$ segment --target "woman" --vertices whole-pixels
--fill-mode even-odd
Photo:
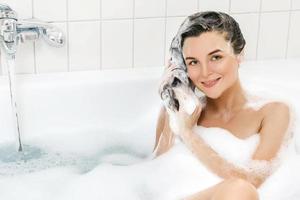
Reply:
[[[260,135],[260,141],[252,157],[253,161],[270,161],[275,159],[287,135],[290,121],[290,109],[285,103],[277,101],[270,102],[265,104],[258,109],[254,109],[246,106],[247,102],[247,96],[240,83],[238,71],[240,63],[242,59],[245,42],[237,22],[227,14],[219,12],[200,12],[190,16],[184,21],[172,43],[171,49],[176,50],[176,47],[181,56],[185,69],[190,80],[196,89],[201,90],[206,96],[206,105],[200,104],[190,116],[180,109],[177,115],[182,123],[179,123],[181,141],[192,151],[197,158],[213,172],[225,180],[218,184],[185,198],[188,200],[201,199],[228,199],[232,200],[237,199],[249,200],[259,199],[257,189],[271,173],[260,174],[253,170],[247,170],[238,167],[219,156],[210,146],[206,145],[203,139],[193,131],[193,127],[197,126],[210,127],[219,127],[227,130],[236,137],[241,139],[245,139],[256,133]],[[174,133],[170,130],[168,115],[164,107],[160,113],[157,126],[155,150],[158,156],[168,151],[174,143]],[[272,167],[272,164],[267,164],[263,167]],[[168,73],[173,73],[170,69]]]

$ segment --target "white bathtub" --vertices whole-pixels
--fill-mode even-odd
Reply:
[[[130,164],[141,161],[152,152],[155,141],[155,130],[156,122],[161,103],[157,90],[160,77],[163,71],[162,67],[141,69],[121,69],[85,72],[58,73],[34,75],[17,75],[16,79],[17,101],[20,120],[20,127],[23,143],[36,146],[42,149],[76,155],[80,158],[102,155],[101,161],[122,164]],[[245,62],[240,69],[241,83],[250,90],[260,94],[270,93],[287,100],[295,106],[296,114],[300,114],[300,60],[276,60],[260,62]],[[0,197],[11,199],[36,199],[45,198],[45,193],[49,194],[49,200],[54,198],[49,193],[55,188],[61,188],[63,183],[73,184],[74,176],[70,171],[61,170],[56,172],[56,167],[52,170],[47,168],[49,180],[42,187],[39,181],[41,176],[39,171],[29,174],[18,175],[11,178],[5,177],[0,181],[0,185],[5,185],[7,189]],[[0,76],[0,146],[13,143],[16,139],[13,126],[7,76]],[[65,178],[59,186],[53,186],[59,176]],[[16,176],[23,183],[29,183],[25,190],[21,184],[16,184]],[[296,136],[296,143],[300,147],[300,137]],[[86,176],[81,183],[90,183]],[[3,180],[8,181],[11,185],[1,184]],[[23,197],[29,190],[33,194]],[[92,182],[96,190],[98,182]],[[20,195],[14,196],[15,191],[19,191]],[[77,196],[76,199],[84,199],[84,197]],[[97,198],[91,194],[90,199]],[[90,170],[90,176],[95,174]],[[71,199],[76,197],[67,196]],[[105,154],[100,152],[110,152]],[[62,199],[67,197],[62,195]]]
[[[56,149],[61,147],[65,150],[84,154],[91,151],[89,149],[100,149],[105,147],[109,143],[120,144],[131,148],[139,154],[144,156],[150,153],[153,147],[155,138],[155,124],[160,102],[157,90],[158,80],[162,72],[162,68],[145,69],[107,70],[101,71],[62,73],[34,75],[18,75],[16,79],[16,89],[18,109],[20,118],[21,135],[24,142],[29,141],[38,140],[49,147],[54,144]],[[12,118],[7,77],[2,76],[0,79],[0,107],[1,111],[0,116],[0,143],[15,140]],[[84,143],[85,147],[81,148],[76,145],[83,145]]]

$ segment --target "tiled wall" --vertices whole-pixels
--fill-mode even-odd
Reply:
[[[1,0],[1,3],[6,3],[16,10],[20,19],[32,17],[47,21],[61,28],[65,33],[68,39],[66,46],[62,48],[55,48],[47,46],[44,42],[38,41],[34,43],[28,42],[20,45],[18,51],[16,73],[40,73],[85,70],[97,70],[117,68],[128,68],[162,66],[166,60],[169,44],[179,25],[187,15],[197,11],[212,10],[224,11],[232,15],[239,22],[247,42],[246,51],[246,59],[251,60],[300,57],[300,28],[299,24],[300,18],[300,0],[167,0],[50,0]]]

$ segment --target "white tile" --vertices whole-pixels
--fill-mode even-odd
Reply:
[[[135,0],[102,0],[102,18],[104,19],[123,18],[132,18],[133,16],[133,1]]]
[[[86,1],[78,0],[69,0],[68,3],[68,14],[69,20],[79,20],[96,19],[100,19],[100,0],[84,0]]]
[[[260,0],[262,1],[262,5],[261,10],[264,11],[272,11],[289,10],[290,8],[290,6],[291,0]]]
[[[68,65],[67,67],[68,62],[67,53],[67,43],[62,47],[58,48],[50,46],[42,40],[40,40],[35,43],[36,67],[37,73],[57,72],[61,72],[68,71]],[[54,23],[51,25],[53,25],[61,29],[66,36],[66,23]]]
[[[238,14],[232,15],[239,24],[241,31],[246,41],[245,52],[245,59],[248,60],[255,60],[256,58],[256,53],[258,34],[257,36],[258,30],[258,26],[259,18],[258,13],[255,13],[251,14]]]
[[[3,75],[7,75],[7,66],[6,55],[4,54],[0,51],[0,70],[1,68],[0,74]]]
[[[287,12],[277,12],[275,13],[263,13],[261,16],[260,30],[259,34],[258,49],[258,59],[264,59],[283,58],[285,57],[287,37],[288,31],[288,27],[289,13]],[[280,27],[280,30],[277,28]]]
[[[159,19],[139,19],[135,20],[134,41],[134,67],[156,67],[164,65],[164,36],[165,32],[164,30],[165,24],[164,19],[157,18]]]
[[[4,71],[1,57],[0,58],[0,76],[3,75],[3,71]],[[0,56],[1,56],[1,52],[0,51]]]
[[[165,6],[165,1],[167,0],[135,0],[135,17],[156,17],[165,16],[166,7]]]
[[[16,55],[16,65],[15,72],[18,74],[28,74],[35,73],[34,64],[34,51],[33,49],[34,45],[33,41],[27,41],[24,43],[20,43],[18,46],[17,52]]]
[[[167,18],[166,31],[166,49],[165,47],[166,56],[165,60],[168,60],[169,56],[169,50],[172,40],[175,36],[179,28],[183,21],[184,21],[185,17],[170,17],[172,18]]]
[[[69,61],[71,71],[82,70],[95,70],[100,68],[100,22],[70,22],[69,25]]]
[[[66,0],[50,0],[52,1],[46,0],[33,0],[34,4],[33,6],[34,10],[34,17],[40,19],[40,20],[51,21],[65,21],[67,17],[66,14]]]
[[[2,75],[4,70],[3,67],[3,63],[1,62],[3,62],[2,58],[3,59],[1,54],[1,50],[0,52],[0,77]]]
[[[102,26],[102,69],[113,68],[128,68],[132,67],[132,47],[133,41],[132,34],[133,30],[132,28],[133,24],[132,20],[114,20],[110,21],[103,21]],[[122,29],[121,34],[119,33]]]
[[[198,11],[198,0],[167,0],[167,16],[183,16],[190,15]]]
[[[1,4],[6,4],[15,11],[16,11],[19,19],[33,18],[32,17],[32,0],[21,0],[23,1],[17,0],[1,0]]]
[[[291,4],[292,2],[292,9],[300,9],[300,0],[292,0]]]
[[[229,10],[230,0],[199,0],[199,11],[206,11],[210,10],[217,11],[228,12]]]
[[[248,12],[258,12],[260,7],[260,0],[251,0],[253,1],[245,0],[231,0],[230,11],[231,12],[235,13]]]
[[[300,19],[300,11],[293,11],[291,17],[291,23],[289,39],[287,56],[288,58],[295,57],[300,57],[300,39],[299,41],[300,29],[299,23]]]

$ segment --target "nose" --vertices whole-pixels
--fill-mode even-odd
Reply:
[[[206,78],[207,78],[210,73],[210,70],[208,64],[204,63],[201,67],[200,69],[201,75],[201,77]]]

